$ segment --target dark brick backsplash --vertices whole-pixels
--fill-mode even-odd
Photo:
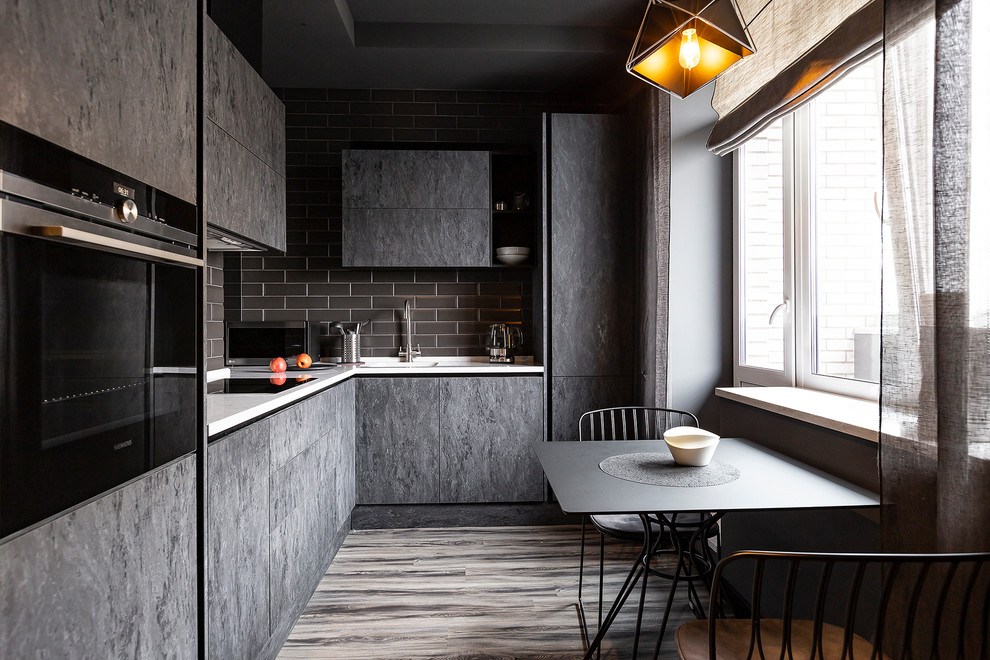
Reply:
[[[413,339],[422,346],[425,355],[483,355],[489,323],[510,322],[519,324],[528,341],[532,333],[532,271],[527,269],[493,269],[495,275],[479,269],[436,270],[430,269],[404,270],[376,269],[332,271],[333,278],[353,280],[328,283],[300,283],[256,281],[269,279],[274,271],[254,262],[259,269],[242,268],[244,294],[241,299],[241,317],[245,320],[303,320],[318,321],[324,323],[321,351],[324,356],[340,356],[340,338],[329,326],[330,320],[350,323],[368,319],[373,322],[363,330],[362,353],[367,356],[395,356],[403,340],[402,311],[407,298],[413,307]]]
[[[225,318],[225,306],[233,301],[225,300],[226,292],[223,253],[208,253],[206,265],[206,292],[207,300],[206,319],[207,323],[206,342],[207,370],[220,369],[223,365],[224,350],[223,343],[223,322]]]
[[[484,355],[488,324],[505,321],[519,325],[526,338],[522,353],[533,352],[533,269],[343,269],[341,258],[341,150],[354,147],[433,143],[466,148],[528,150],[536,156],[542,143],[541,117],[544,112],[609,112],[622,106],[627,99],[589,93],[438,90],[370,90],[276,89],[286,108],[287,250],[285,256],[228,255],[219,276],[226,277],[225,303],[227,319],[258,320],[305,320],[322,322],[322,356],[340,356],[340,336],[328,326],[331,321],[353,322],[369,319],[373,322],[363,330],[362,353],[367,356],[395,356],[403,341],[401,318],[403,303],[408,298],[413,306],[413,336],[425,355]],[[222,354],[222,337],[210,339],[211,361]]]

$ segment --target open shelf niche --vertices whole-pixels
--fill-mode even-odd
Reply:
[[[513,153],[491,152],[492,235],[491,253],[492,265],[496,267],[532,267],[537,263],[538,239],[540,228],[538,158],[532,153]],[[530,251],[527,261],[517,265],[505,265],[497,258],[496,249],[509,246],[529,247]]]

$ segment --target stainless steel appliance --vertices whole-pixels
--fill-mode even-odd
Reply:
[[[267,365],[275,357],[287,358],[305,353],[311,356],[315,363],[320,357],[320,324],[303,321],[279,321],[245,322],[230,321],[225,323],[225,364],[232,366],[257,365]]]
[[[487,347],[489,351],[489,363],[515,363],[515,349],[523,344],[523,334],[520,328],[503,323],[491,324]]]
[[[0,536],[7,536],[196,450],[198,433],[197,267],[201,267],[196,207],[0,122],[0,337],[5,363],[0,372]]]

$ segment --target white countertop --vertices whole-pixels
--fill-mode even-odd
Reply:
[[[543,366],[524,361],[514,364],[490,364],[485,357],[419,357],[410,365],[395,358],[366,358],[365,366],[339,366],[335,368],[306,371],[291,371],[286,373],[287,378],[294,378],[301,375],[312,376],[314,380],[276,394],[229,394],[219,393],[207,395],[207,413],[208,435],[213,436],[260,417],[357,375],[367,376],[410,375],[418,376],[437,375],[510,375],[541,374],[545,371]],[[208,373],[208,381],[230,377],[268,379],[273,375],[266,366],[223,369]]]

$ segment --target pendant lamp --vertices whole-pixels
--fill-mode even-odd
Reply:
[[[735,0],[650,0],[640,29],[626,65],[626,70],[633,75],[674,95],[684,98],[706,84],[739,60],[756,52]]]

